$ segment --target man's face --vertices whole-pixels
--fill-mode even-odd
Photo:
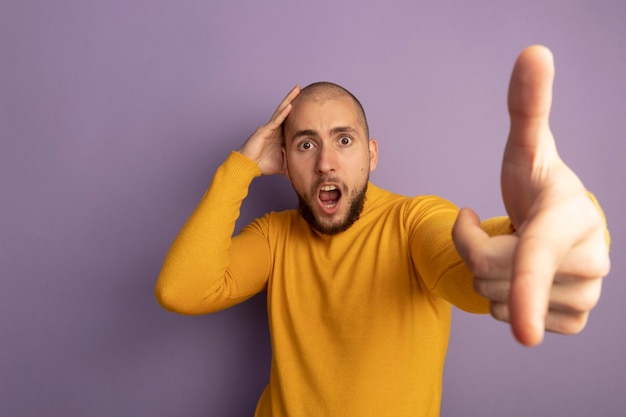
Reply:
[[[285,123],[285,146],[284,150],[287,175],[299,197],[301,214],[314,229],[324,234],[334,234],[345,230],[357,220],[362,208],[370,172],[375,169],[377,162],[377,144],[375,140],[366,138],[366,133],[355,104],[349,96],[338,96],[327,100],[317,100],[309,98],[297,98],[293,103],[293,107]]]

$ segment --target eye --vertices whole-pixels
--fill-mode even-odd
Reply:
[[[347,146],[351,144],[353,139],[347,136],[342,136],[339,140],[339,144],[343,146]]]
[[[306,151],[311,149],[315,146],[314,145],[312,142],[308,141],[303,141],[298,145],[298,149],[304,151]]]

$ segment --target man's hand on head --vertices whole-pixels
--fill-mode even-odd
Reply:
[[[284,168],[282,148],[284,140],[282,132],[282,125],[292,108],[292,101],[297,97],[300,92],[300,86],[295,86],[286,96],[276,109],[267,124],[258,127],[254,133],[244,144],[240,149],[239,152],[251,159],[258,165],[262,175],[271,175],[284,173]]]

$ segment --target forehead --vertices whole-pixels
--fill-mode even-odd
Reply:
[[[350,97],[342,95],[330,98],[320,98],[298,97],[294,100],[292,109],[285,123],[285,133],[288,139],[294,133],[301,130],[313,130],[321,134],[327,133],[333,129],[339,127],[350,127],[365,135],[356,105]]]

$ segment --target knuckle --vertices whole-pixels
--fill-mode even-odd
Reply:
[[[602,277],[603,277],[607,276],[610,272],[611,268],[611,264],[610,259],[608,255],[608,253],[603,253],[601,257],[601,259],[598,259],[596,264],[597,270],[597,276]]]
[[[601,292],[601,285],[600,278],[594,282],[590,283],[590,287],[584,294],[581,298],[579,307],[581,312],[587,312],[592,310],[598,303],[600,298]]]
[[[602,235],[600,238],[592,239],[581,246],[578,250],[574,252],[578,258],[576,265],[579,266],[583,276],[590,278],[604,277],[609,274],[611,268],[611,264],[608,250]]]
[[[489,299],[486,282],[483,280],[477,277],[475,277],[473,281],[473,287],[475,291],[475,292],[484,297]]]
[[[586,266],[586,275],[592,278],[603,277],[609,274],[610,270],[610,260],[607,252],[603,250],[596,250],[588,253],[586,258],[584,262]]]
[[[574,321],[572,330],[573,334],[580,333],[586,326],[588,322],[589,313],[588,312],[583,314],[578,315],[576,319]]]
[[[465,261],[467,266],[470,270],[475,276],[489,276],[489,262],[487,258],[483,254],[476,250],[470,250],[467,254],[466,260]]]
[[[490,313],[493,318],[499,321],[503,322],[510,323],[510,314],[508,304],[504,303],[494,302],[490,302]]]
[[[566,321],[564,328],[564,333],[572,335],[580,333],[586,326],[588,319],[588,313],[582,313],[576,315],[570,316],[569,320]]]
[[[550,320],[547,321],[546,330],[556,333],[566,335],[574,335],[583,331],[586,326],[588,321],[589,313],[584,313],[560,315],[557,315]]]
[[[568,296],[562,295],[563,300],[559,303],[555,303],[556,310],[560,310],[572,314],[582,314],[591,311],[598,303],[601,295],[602,283],[600,278],[590,281],[579,282],[574,288],[574,292],[568,291]]]
[[[507,303],[510,292],[510,283],[507,281],[495,279],[482,279],[476,276],[473,283],[475,292],[493,302],[503,303]]]

